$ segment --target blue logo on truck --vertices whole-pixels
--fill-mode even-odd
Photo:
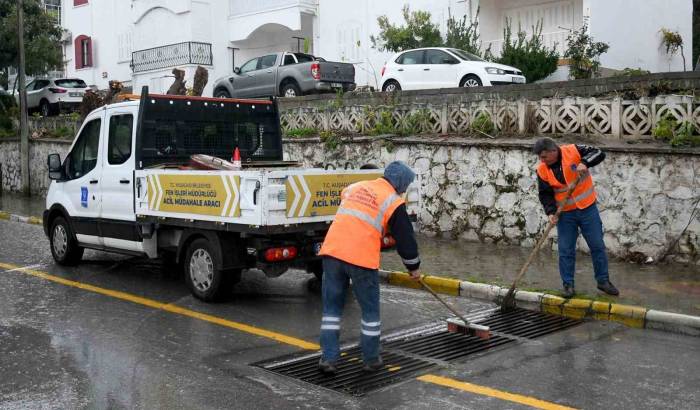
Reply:
[[[81,206],[87,208],[88,206],[88,188],[86,187],[81,187]]]

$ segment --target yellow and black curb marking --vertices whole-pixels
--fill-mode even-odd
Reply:
[[[536,292],[516,291],[515,298],[519,307],[576,319],[588,319],[618,322],[633,328],[645,328],[662,330],[696,336],[700,336],[700,317],[660,311],[642,307],[574,298],[568,299],[553,295]],[[477,283],[433,276],[427,276],[423,279],[437,292],[455,296],[460,296],[498,302],[507,294],[508,289],[493,285]],[[416,289],[420,288],[420,284],[412,280],[407,273],[380,270],[380,276],[387,284]]]
[[[36,225],[43,225],[42,219],[37,217],[31,216],[28,217],[9,213],[4,211],[0,211],[0,220],[5,220],[9,221],[26,223]]]

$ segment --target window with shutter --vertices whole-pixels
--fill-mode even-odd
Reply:
[[[73,0],[73,2],[74,6],[78,6],[86,4],[88,4],[88,0]]]
[[[81,35],[76,38],[74,43],[75,59],[75,63],[76,69],[79,69],[93,66],[92,47],[92,41],[90,37],[85,35]]]

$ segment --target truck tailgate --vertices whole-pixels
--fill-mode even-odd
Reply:
[[[320,80],[328,82],[349,83],[355,83],[355,69],[353,65],[348,63],[332,62],[319,62],[320,66]]]
[[[279,226],[332,221],[339,205],[341,190],[354,182],[377,178],[382,175],[381,170],[275,169],[244,171],[187,171],[164,169],[136,170],[136,184],[135,209],[138,217],[146,216],[237,224],[252,226]],[[407,195],[408,213],[416,214],[419,208],[419,182],[413,182]]]

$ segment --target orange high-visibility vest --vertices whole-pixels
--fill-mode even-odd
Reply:
[[[569,144],[560,147],[562,169],[566,184],[562,184],[555,176],[552,170],[543,162],[540,163],[537,170],[537,174],[553,188],[555,195],[555,199],[559,205],[564,201],[570,185],[575,181],[577,176],[576,167],[581,161],[581,157],[578,150],[574,144]],[[576,209],[584,209],[593,204],[596,200],[596,195],[591,175],[587,172],[582,177],[578,184],[565,204],[563,211],[570,211]]]
[[[334,219],[322,245],[319,255],[327,255],[351,264],[369,269],[378,269],[380,264],[381,240],[387,230],[388,221],[396,208],[405,203],[388,181],[383,178],[374,180],[357,182],[345,188],[341,194],[341,203]]]

